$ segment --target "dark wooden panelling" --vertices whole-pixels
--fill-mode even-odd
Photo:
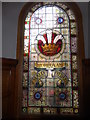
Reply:
[[[14,98],[15,94],[15,78],[16,70],[17,60],[13,59],[7,59],[3,58],[2,61],[2,118],[4,119],[8,118],[7,119],[15,117],[14,116],[14,111],[15,111],[14,107],[14,103],[15,97]]]
[[[90,59],[85,59],[85,61],[84,59],[82,63],[83,65],[83,69],[82,67],[83,75],[83,105],[84,109],[83,112],[85,120],[87,118],[89,118],[90,120]]]
[[[16,70],[17,60],[9,59],[2,59],[2,115],[3,119],[9,118],[7,119],[13,119],[15,118],[15,114],[14,113],[16,110],[14,104],[15,106],[15,88],[16,88],[15,84],[16,80],[15,81],[16,75],[15,77],[16,73]],[[84,112],[83,110],[84,117],[82,118],[81,119],[83,120],[87,118],[88,117],[89,117],[90,106],[89,101],[90,103],[90,59],[86,60],[83,60],[82,64],[83,68],[82,67],[83,75],[83,100]],[[52,116],[54,117],[50,117],[51,120],[51,118],[54,119],[59,119],[58,117]],[[27,117],[22,119],[26,119],[26,118],[29,119],[29,117],[27,118]],[[46,116],[42,119],[47,118]],[[66,119],[67,119],[67,117],[63,117]],[[41,118],[43,117],[39,117],[39,119]],[[80,119],[80,118],[78,118],[78,120]]]

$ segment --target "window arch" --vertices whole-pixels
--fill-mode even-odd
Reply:
[[[21,89],[19,90],[21,91],[17,93],[21,96],[20,102],[18,106],[19,106],[23,114],[59,114],[64,115],[68,114],[72,115],[76,114],[80,114],[82,105],[80,100],[82,95],[82,86],[81,88],[82,80],[82,75],[81,68],[82,70],[81,61],[83,57],[84,59],[84,50],[80,49],[83,48],[83,36],[80,35],[83,33],[82,28],[82,21],[81,17],[80,10],[77,11],[77,6],[73,5],[76,3],[68,3],[48,2],[44,2],[42,3],[34,3],[30,4],[30,3],[26,4],[25,8],[23,8],[20,14],[19,19],[18,37],[17,50],[17,58],[20,59],[19,66],[19,72],[18,76],[20,85],[18,90]],[[71,5],[75,7],[72,9]],[[80,19],[78,19],[78,14],[80,17]]]

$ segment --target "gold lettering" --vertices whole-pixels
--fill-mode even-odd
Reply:
[[[40,68],[61,68],[65,66],[65,63],[64,62],[60,63],[55,62],[53,63],[49,62],[43,63],[38,63],[40,62],[36,63],[35,61],[35,67]]]

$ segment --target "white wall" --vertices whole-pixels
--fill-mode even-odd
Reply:
[[[90,48],[88,46],[88,2],[77,2],[77,3],[80,8],[83,18],[83,24],[84,38],[84,42],[85,52],[85,56],[86,58],[90,58],[89,54]]]
[[[3,45],[2,44],[3,50],[3,57],[12,58],[16,58],[16,51],[17,35],[17,29],[18,17],[21,9],[25,3],[21,2],[14,2],[16,3],[12,2],[10,3],[6,2],[8,3],[3,3],[2,6],[2,20],[3,24],[2,22],[3,27],[2,31],[3,31],[2,37],[3,37],[2,41]],[[85,52],[86,59],[87,58],[89,58],[90,56],[88,54],[88,3],[82,2],[81,3],[77,3],[79,6],[81,10],[83,16],[83,20],[84,34]],[[90,47],[89,50],[90,52]]]
[[[0,57],[2,57],[2,2],[0,2]]]
[[[25,3],[14,2],[16,3],[10,2],[12,3],[2,3],[2,26],[3,24],[2,29],[2,33],[3,31],[2,36],[2,48],[3,52],[2,50],[3,57],[12,58],[16,58],[16,51],[17,35],[17,30],[18,22],[18,18],[20,11],[24,4]]]
[[[90,9],[90,3],[89,1],[88,8],[88,56],[90,59],[90,11],[89,13]]]
[[[0,61],[0,120],[1,120],[2,116],[2,70],[1,59]],[[0,57],[2,57],[2,3],[0,1]]]

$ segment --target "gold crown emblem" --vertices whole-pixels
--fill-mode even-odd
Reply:
[[[50,44],[45,44],[42,46],[43,52],[47,52],[45,53],[50,54],[56,53],[59,46],[60,45],[56,45],[53,43],[54,44],[48,43]]]

